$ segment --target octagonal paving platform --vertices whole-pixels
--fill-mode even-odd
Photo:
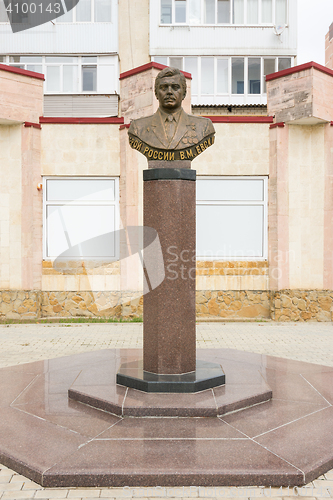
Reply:
[[[226,374],[227,385],[194,394],[148,394],[116,385],[114,376],[120,364],[141,357],[140,349],[98,351],[0,369],[0,462],[46,487],[95,486],[201,486],[246,485],[281,486],[306,484],[333,467],[333,368],[262,355],[225,349],[198,349],[197,358],[221,364]],[[80,388],[81,394],[91,393],[102,401],[116,401],[117,415],[68,398],[69,387]],[[251,406],[237,411],[237,401],[242,400]],[[270,389],[273,393],[272,400],[258,403],[258,394],[262,398],[270,396]]]

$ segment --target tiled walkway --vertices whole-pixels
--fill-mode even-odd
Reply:
[[[2,367],[77,353],[107,348],[142,347],[142,324],[77,324],[73,325],[61,324],[41,325],[0,325],[0,340],[1,344],[0,367]],[[282,324],[266,322],[268,323],[199,323],[197,327],[198,348],[224,347],[271,355],[325,365],[333,367],[333,327],[331,323]],[[267,498],[271,497],[278,498],[297,496],[305,498],[333,498],[333,470],[313,483],[299,489],[250,487],[246,488],[201,488],[197,487],[175,488],[129,488],[45,489],[7,468],[0,465],[0,499],[55,498],[114,498],[118,497],[137,498],[159,497],[163,498]]]

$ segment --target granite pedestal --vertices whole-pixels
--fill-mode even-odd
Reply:
[[[195,392],[225,384],[225,375],[222,366],[196,360],[196,311],[195,296],[196,274],[196,194],[195,189],[196,171],[189,168],[191,162],[185,162],[186,168],[170,168],[170,162],[154,162],[159,164],[159,168],[150,168],[143,173],[144,187],[144,227],[153,228],[158,235],[162,253],[157,253],[156,248],[149,245],[148,238],[144,239],[144,282],[143,335],[143,362],[139,360],[121,366],[117,376],[118,384],[148,392]],[[164,273],[164,280],[157,279]],[[153,287],[155,281],[159,286]]]

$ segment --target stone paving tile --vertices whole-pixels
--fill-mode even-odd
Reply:
[[[67,498],[68,493],[68,489],[45,489],[43,488],[42,490],[36,491],[35,496],[34,498],[39,499],[51,499]]]
[[[80,498],[100,498],[101,489],[94,488],[92,489],[86,489],[78,488],[76,489],[72,489],[68,491],[68,493],[67,498],[71,498],[75,499]]]
[[[11,480],[13,476],[11,475],[1,475],[0,478],[0,485],[7,483]],[[1,486],[0,486],[0,490],[1,490]]]
[[[43,487],[36,483],[32,481],[25,479],[25,481],[22,490],[42,490],[43,488]]]
[[[24,491],[5,491],[1,497],[1,500],[24,500],[34,498],[34,493],[33,491],[29,493],[30,492]]]

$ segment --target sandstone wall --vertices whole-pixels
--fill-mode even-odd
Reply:
[[[273,320],[278,321],[332,321],[333,307],[332,309],[333,299],[333,290],[281,290],[273,295],[271,316]]]
[[[120,172],[120,154],[119,125],[115,124],[42,124],[42,152],[41,163],[42,175],[55,176],[119,176]]]
[[[21,286],[21,260],[22,256],[21,245],[21,219],[22,215],[21,206],[22,182],[21,159],[21,125],[16,126],[0,126],[0,163],[1,167],[0,172],[0,225],[1,229],[0,236],[0,256],[1,260],[0,265],[0,288],[5,289],[19,289]]]
[[[325,156],[324,137],[325,125],[305,126],[289,125],[289,286],[284,288],[297,289],[323,289],[324,252],[324,228]]]
[[[198,290],[196,294],[196,311],[198,320],[271,320],[284,322],[289,321],[312,321],[327,322],[332,321],[333,313],[333,290],[282,290],[278,292],[260,291],[220,291]],[[14,291],[2,290],[0,294],[0,321],[17,320],[34,320],[44,318],[119,318],[126,319],[141,318],[143,310],[143,297],[130,292],[126,292],[58,291]]]
[[[214,123],[216,134],[214,146],[206,150],[204,155],[199,155],[192,164],[192,168],[196,170],[198,175],[240,175],[244,176],[251,175],[268,175],[269,171],[269,127],[267,123]]]
[[[196,273],[196,289],[201,291],[240,290],[269,290],[268,265],[267,261],[198,261]]]

